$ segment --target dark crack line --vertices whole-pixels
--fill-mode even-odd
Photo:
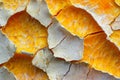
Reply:
[[[56,16],[60,14],[60,11],[61,13],[63,9],[61,9],[53,16]]]
[[[69,67],[68,71],[65,73],[62,79],[63,80],[64,80],[64,78],[70,71],[72,64],[70,64]]]
[[[51,50],[57,47],[58,46],[66,39],[67,35],[55,46],[56,47],[51,48]]]
[[[47,30],[53,23],[54,25],[54,17],[56,20],[55,16],[56,17],[62,10],[63,9],[59,10],[57,14],[56,14],[52,16],[51,14],[51,23],[47,26]],[[58,21],[59,20],[57,20],[57,21]]]
[[[48,32],[48,28],[52,26],[51,25],[55,22],[53,22],[53,18],[51,18],[51,20],[50,24],[46,27],[47,29]]]
[[[104,32],[105,31],[98,31],[100,32],[96,32],[89,34],[87,34],[84,38],[84,40],[87,36],[96,34]]]
[[[120,15],[119,13],[109,24],[110,25],[116,21],[116,17],[117,19]]]
[[[92,68],[88,67],[89,70],[86,76],[86,80],[88,79],[89,74],[91,70],[91,69]]]
[[[115,22],[116,22],[116,17],[117,19],[120,15],[119,13],[112,21],[108,24],[112,30],[113,31],[114,31],[111,25]]]

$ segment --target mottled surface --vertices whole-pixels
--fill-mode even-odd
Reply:
[[[14,14],[21,11],[25,10],[26,7],[29,0],[19,0],[21,1],[17,0],[0,0],[0,26],[5,26],[6,25],[9,18]]]
[[[33,54],[39,49],[43,48],[47,46],[47,29],[45,27],[40,24],[40,22],[39,22],[33,18],[27,13],[24,11],[19,13],[18,13],[12,16],[9,20],[7,24],[2,30],[5,34],[6,35],[7,35],[10,40],[13,41],[13,42],[15,45],[17,49],[17,52],[27,52]]]
[[[3,65],[6,66],[13,74],[14,72],[15,77],[16,75],[17,80],[48,80],[48,78],[45,72],[44,72],[40,69],[39,69],[32,65],[32,57],[28,55],[22,54],[14,54],[16,55],[5,64]]]

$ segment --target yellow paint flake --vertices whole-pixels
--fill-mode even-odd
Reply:
[[[85,11],[81,9],[73,7],[74,6],[70,6],[64,9],[56,16],[57,20],[61,23],[61,26],[62,24],[64,28],[73,34],[79,36],[81,38],[83,38],[89,34],[97,32],[102,31],[101,29],[92,17],[93,16],[89,16],[91,15],[89,14]]]
[[[12,16],[9,20],[7,24],[2,30],[8,37],[16,46],[17,50],[17,52],[21,52],[21,51],[30,53],[34,53],[39,49],[43,48],[47,46],[47,29],[43,26],[36,20],[29,15],[25,12],[23,12],[25,11],[18,13]]]
[[[11,60],[4,64],[4,66],[6,66],[13,74],[14,72],[14,74],[18,80],[48,80],[47,74],[42,71],[42,70],[37,68],[32,65],[32,57],[29,56],[24,54],[15,54],[15,56],[14,57],[10,59]]]
[[[49,10],[52,15],[55,15],[61,10],[67,6],[71,4],[69,0],[46,0],[46,2],[48,6]]]
[[[81,61],[88,63],[94,68],[97,70],[99,70],[103,72],[106,72],[110,74],[115,76],[116,77],[120,77],[120,71],[119,73],[120,69],[120,52],[116,46],[112,43],[106,39],[106,37],[105,33],[101,32],[102,33],[99,33],[92,35],[87,36],[84,41],[84,51],[83,60]]]

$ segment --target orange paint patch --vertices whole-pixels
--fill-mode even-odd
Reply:
[[[77,5],[78,7],[80,5],[84,7],[87,7],[86,11],[87,9],[93,13],[95,13],[93,14],[99,16],[104,17],[104,19],[103,19],[104,21],[102,22],[106,21],[104,20],[105,19],[108,20],[110,22],[114,20],[114,18],[118,16],[120,13],[120,8],[115,4],[114,0],[96,0],[98,1],[94,0],[70,0],[73,5]],[[95,17],[97,16],[93,16]]]
[[[52,15],[56,15],[60,10],[67,6],[71,4],[69,0],[46,0],[46,2],[48,6],[49,10]]]
[[[18,80],[48,80],[48,78],[46,74],[46,73],[41,70],[37,68],[32,65],[32,57],[22,54],[15,54],[15,56],[6,63],[3,65],[5,66],[12,72],[13,72],[17,79]]]
[[[120,48],[120,30],[117,30],[113,31],[113,32],[110,36],[110,40],[113,42]]]
[[[64,9],[56,16],[57,20],[61,23],[61,26],[62,24],[64,28],[73,34],[74,34],[80,37],[81,38],[82,38],[89,34],[97,32],[102,31],[101,29],[92,17],[93,16],[89,16],[91,15],[89,14],[85,11],[81,9],[73,7],[74,6],[70,6]]]
[[[39,49],[43,48],[47,46],[47,29],[43,26],[36,20],[29,15],[25,12],[24,11],[19,13],[18,13],[12,16],[9,20],[7,24],[2,30],[15,45],[17,49],[17,52],[22,52],[20,51],[31,53],[33,54],[34,53]]]
[[[106,41],[106,37],[105,33],[101,32],[102,33],[99,33],[87,36],[84,41],[84,51],[83,60],[81,61],[88,63],[94,68],[97,70],[99,70],[105,72],[106,72],[115,76],[115,77],[119,77],[120,79],[120,71],[119,73],[120,69],[120,52],[114,44],[107,40]]]
[[[2,0],[3,4],[4,2],[4,6],[6,9],[10,9],[15,11],[16,9],[22,5],[24,5],[28,4],[29,0]]]

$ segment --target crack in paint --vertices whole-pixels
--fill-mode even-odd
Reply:
[[[100,32],[95,32],[87,35],[83,38],[85,39],[87,36],[97,34],[104,32],[105,31],[98,31]]]
[[[51,48],[51,50],[57,47],[58,46],[66,39],[67,35],[55,46],[56,47]]]
[[[112,27],[112,25],[115,21],[116,23],[116,17],[117,19],[120,15],[119,13],[112,21],[108,24],[112,30],[113,31],[114,31]]]
[[[89,69],[87,75],[86,76],[86,80],[88,79],[89,74],[91,70],[90,66],[88,69]]]
[[[62,79],[63,80],[64,80],[64,78],[70,71],[72,64],[72,62],[69,66],[68,70],[64,75]]]

